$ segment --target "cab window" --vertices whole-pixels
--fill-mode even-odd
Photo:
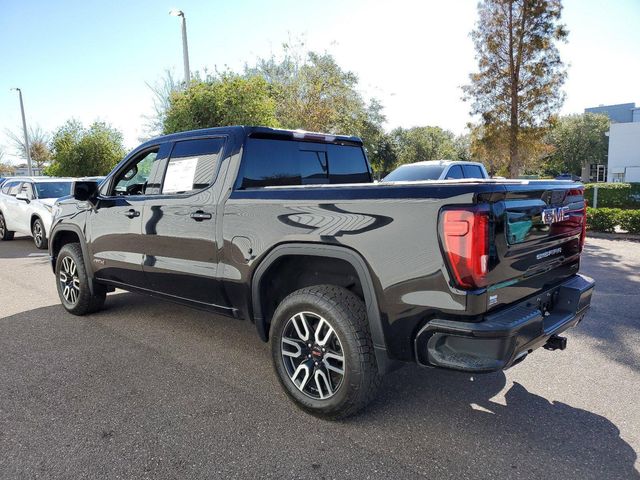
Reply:
[[[150,194],[146,190],[150,179],[157,168],[159,147],[146,151],[141,154],[121,172],[117,175],[114,181],[112,195],[119,196]]]
[[[300,141],[283,139],[249,138],[246,142],[241,169],[236,188],[243,189],[278,186],[292,186],[317,184],[370,183],[371,179],[370,171],[362,146],[341,145]]]
[[[203,138],[176,142],[170,156],[162,187],[162,194],[188,194],[205,188],[214,183],[224,142],[224,138]]]
[[[458,165],[453,165],[449,170],[445,179],[447,180],[454,179],[460,179],[464,178],[462,168]]]
[[[464,165],[463,167],[465,178],[478,179],[483,179],[484,175],[481,168],[479,166],[475,165]]]

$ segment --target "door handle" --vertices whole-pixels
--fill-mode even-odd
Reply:
[[[124,215],[131,219],[140,216],[140,212],[133,209],[131,209],[124,212]]]
[[[205,212],[198,210],[200,211],[192,212],[190,215],[191,218],[199,222],[205,220],[209,220],[212,218],[212,214],[207,212]]]

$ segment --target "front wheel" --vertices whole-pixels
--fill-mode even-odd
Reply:
[[[286,297],[280,304],[274,313],[271,330],[272,355],[277,375],[288,396],[302,409],[317,416],[333,420],[347,417],[360,411],[375,397],[381,380],[377,367],[364,304],[356,295],[341,287],[329,285],[320,285],[299,290]]]
[[[75,315],[85,315],[99,310],[103,307],[106,297],[107,289],[103,285],[95,284],[92,293],[81,248],[77,242],[63,246],[58,255],[56,263],[56,280],[58,293],[62,304],[67,311]]]
[[[48,248],[48,241],[46,236],[46,232],[42,220],[38,218],[36,218],[33,223],[32,228],[32,235],[36,248],[43,250]]]
[[[5,220],[1,212],[0,215],[0,240],[5,241],[13,240],[14,236],[14,232],[12,231],[8,231],[7,228]]]

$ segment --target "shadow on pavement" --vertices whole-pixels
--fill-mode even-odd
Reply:
[[[16,237],[10,241],[0,241],[0,259],[25,258],[30,256],[37,257],[48,257],[48,253],[47,250],[38,250],[35,246],[31,237]]]
[[[640,308],[640,258],[624,257],[613,252],[609,249],[595,244],[586,244],[580,271],[596,280],[596,287],[592,302],[592,307],[585,320],[574,330],[577,335],[583,334],[599,340],[598,349],[621,364],[640,372],[640,350],[630,337],[630,332],[640,336],[640,323],[638,319]]]
[[[557,478],[640,479],[640,475],[634,466],[637,456],[633,448],[620,437],[620,431],[613,423],[603,416],[531,393],[519,383],[514,383],[503,396],[495,396],[505,388],[506,380],[503,372],[476,376],[439,370],[425,370],[415,366],[408,366],[386,377],[381,397],[363,414],[349,421],[355,424],[375,425],[389,434],[392,439],[407,437],[406,445],[395,445],[395,448],[408,449],[415,448],[416,439],[422,439],[423,444],[437,443],[442,450],[439,463],[460,462],[477,466],[478,477],[507,478],[529,478],[534,475],[543,478]]]
[[[464,478],[640,478],[634,467],[636,458],[633,448],[620,437],[620,431],[608,418],[531,393],[517,382],[509,387],[503,398],[500,394],[507,385],[504,372],[473,377],[455,372],[427,370],[410,365],[386,377],[379,398],[365,412],[344,422],[329,424],[299,412],[284,397],[270,367],[269,349],[257,337],[251,323],[223,318],[133,294],[121,294],[110,297],[106,310],[81,320],[64,313],[59,305],[37,309],[7,317],[0,322],[0,362],[11,368],[11,378],[17,379],[56,363],[59,372],[75,368],[78,373],[65,375],[65,392],[76,392],[92,414],[83,417],[86,427],[78,423],[68,427],[68,431],[58,432],[67,438],[75,438],[96,423],[135,423],[145,437],[157,435],[157,419],[150,415],[148,403],[160,397],[167,411],[179,418],[191,417],[194,408],[185,399],[202,399],[208,410],[216,411],[216,403],[225,404],[211,383],[224,382],[233,399],[237,419],[255,411],[257,399],[250,392],[262,392],[259,403],[269,423],[281,418],[290,437],[283,448],[305,443],[310,431],[317,432],[328,447],[339,440],[433,477]],[[22,397],[18,388],[7,391],[0,398],[24,409],[30,404],[28,417],[34,434],[49,436],[46,410]],[[57,381],[45,380],[37,386],[43,399],[70,393],[60,393]],[[162,434],[174,438],[197,435],[184,430],[182,422],[165,424]],[[103,400],[93,393],[109,386],[109,396],[117,401],[110,410],[93,409]],[[206,431],[214,435],[220,416],[194,416],[199,425],[207,425]],[[225,448],[241,448],[242,436],[228,438]],[[144,399],[126,394],[130,384],[144,393]],[[182,448],[178,443],[163,455],[178,456]],[[254,426],[237,424],[238,430],[255,428],[255,417],[250,420]],[[1,347],[12,347],[15,351],[3,355]],[[349,457],[334,459],[345,464]],[[64,421],[56,427],[66,431]],[[27,356],[17,357],[18,352],[27,352]],[[176,378],[168,374],[179,369]],[[0,405],[0,414],[7,405]]]

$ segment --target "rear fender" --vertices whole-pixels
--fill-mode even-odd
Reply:
[[[331,245],[309,244],[296,244],[290,243],[277,246],[267,254],[254,271],[251,287],[251,292],[253,316],[259,336],[264,342],[268,341],[269,320],[264,318],[262,310],[262,302],[260,296],[260,285],[262,277],[273,263],[283,256],[297,255],[327,257],[343,260],[351,264],[358,276],[362,287],[369,325],[379,371],[382,375],[393,368],[393,363],[388,356],[380,312],[373,282],[366,263],[362,257],[354,251],[345,247]]]

